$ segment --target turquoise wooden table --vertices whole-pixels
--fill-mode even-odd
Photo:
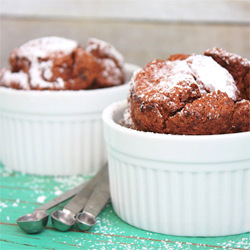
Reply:
[[[19,173],[6,171],[2,165],[0,165],[0,173],[1,177],[0,210],[1,218],[0,227],[0,249],[71,249],[75,248],[88,249],[208,249],[250,249],[250,233],[225,237],[206,238],[180,237],[158,234],[144,231],[129,225],[118,218],[113,209],[111,204],[108,204],[98,217],[97,223],[92,229],[87,232],[79,232],[74,228],[68,232],[61,232],[54,230],[50,220],[46,230],[39,234],[31,235],[26,234],[16,225],[16,219],[22,215],[32,212],[35,208],[74,186],[90,178],[78,176],[66,177],[40,177],[29,175],[24,175]]]

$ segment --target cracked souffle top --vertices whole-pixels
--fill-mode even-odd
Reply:
[[[109,87],[124,84],[124,60],[122,55],[111,45],[103,41],[93,38],[88,40],[85,49],[75,41],[59,37],[44,37],[36,39],[30,41],[13,51],[10,56],[10,69],[2,69],[0,73],[0,86],[26,90],[72,90],[91,89]]]
[[[250,114],[249,91],[250,76],[249,73],[250,65],[249,61],[222,49],[214,49],[205,51],[205,55],[185,55],[181,54],[173,55],[167,60],[155,60],[151,62],[145,67],[137,71],[132,78],[128,100],[129,108],[125,111],[122,123],[126,126],[137,130],[171,134],[202,135],[233,133],[246,131],[250,131],[249,122]]]

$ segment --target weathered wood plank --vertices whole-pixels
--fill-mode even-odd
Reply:
[[[40,249],[73,249],[77,248],[84,249],[180,249],[250,249],[250,233],[232,236],[212,238],[201,238],[179,237],[148,232],[131,226],[119,219],[113,210],[111,204],[107,205],[98,218],[96,226],[87,232],[79,232],[75,226],[72,230],[66,233],[55,231],[50,220],[47,229],[40,234],[32,235],[25,234],[16,224],[16,219],[20,216],[31,212],[41,204],[37,200],[38,195],[47,197],[44,201],[54,198],[56,190],[63,191],[69,189],[72,185],[82,181],[86,178],[80,177],[50,178],[42,177],[37,177],[15,173],[7,173],[0,167],[1,178],[0,211],[0,249],[25,249],[29,248]]]
[[[167,23],[126,22],[118,21],[87,20],[81,21],[62,19],[63,20],[39,19],[35,18],[31,19],[22,18],[18,19],[1,18],[1,32],[0,41],[1,45],[0,50],[1,55],[0,60],[1,67],[8,67],[8,58],[11,51],[15,48],[32,39],[49,35],[60,36],[70,38],[76,40],[84,45],[89,37],[95,37],[111,43],[124,55],[126,61],[140,66],[144,66],[150,61],[154,59],[167,59],[171,54],[180,53],[204,53],[204,50],[211,48],[215,46],[240,55],[249,59],[250,45],[249,41],[250,33],[250,28],[246,25],[237,25],[207,24]]]
[[[188,1],[172,0],[149,0],[145,1],[141,0],[136,0],[132,1],[122,0],[117,1],[115,0],[104,1],[96,0],[70,0],[72,1],[64,0],[24,0],[21,2],[18,0],[2,0],[2,9],[1,13],[5,15],[20,16],[28,16],[44,18],[72,18],[70,19],[94,18],[126,20],[134,20],[139,21],[143,20],[158,21],[178,21],[201,22],[233,22],[237,23],[244,22],[249,23],[249,12],[250,6],[249,1],[243,0],[227,0],[229,1],[219,0]]]

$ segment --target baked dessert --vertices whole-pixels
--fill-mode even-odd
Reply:
[[[227,69],[228,71],[233,77],[236,83],[238,89],[240,90],[242,98],[247,99],[249,99],[250,95],[250,89],[249,91],[250,83],[250,65],[248,60],[241,57],[235,54],[228,52],[223,49],[214,48],[212,49],[206,50],[204,54],[208,56],[210,56],[219,64],[223,67]]]
[[[75,41],[59,37],[44,37],[36,39],[30,41],[13,51],[10,56],[10,70],[6,69],[2,69],[0,75],[0,86],[11,87],[11,88],[29,90],[76,90],[109,87],[124,84],[124,63],[123,56],[111,45],[103,41],[96,39],[89,39],[86,48],[83,47]]]
[[[123,56],[119,53],[117,51],[114,47],[107,43],[97,39],[93,38],[92,38],[88,40],[88,41],[86,49],[87,52],[94,56],[99,66],[99,69],[97,73],[98,73],[95,81],[95,86],[100,87],[108,87],[116,85],[119,85],[123,83],[125,79],[124,68],[124,61]]]
[[[167,60],[155,60],[151,62],[145,67],[137,71],[132,78],[128,100],[129,108],[125,111],[123,120],[121,123],[130,128],[145,131],[160,133],[191,135],[199,135],[222,134],[249,131],[250,106],[249,99],[249,61],[238,56],[227,52],[223,49],[206,50],[205,55],[185,55],[183,54],[173,55]]]

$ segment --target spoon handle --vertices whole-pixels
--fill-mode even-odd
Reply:
[[[97,216],[108,201],[110,199],[110,195],[109,180],[108,169],[106,169],[104,175],[103,173],[102,179],[96,187],[87,202],[84,208],[84,212],[90,213],[91,214],[95,217]]]
[[[73,188],[58,196],[34,210],[34,212],[43,211],[45,212],[46,211],[54,207],[63,202],[76,195],[88,182],[85,182]]]
[[[98,172],[87,184],[72,200],[68,202],[64,208],[70,211],[74,214],[76,214],[83,209],[95,187],[97,184],[101,179],[105,171],[107,171],[108,167],[108,164],[105,164]]]

